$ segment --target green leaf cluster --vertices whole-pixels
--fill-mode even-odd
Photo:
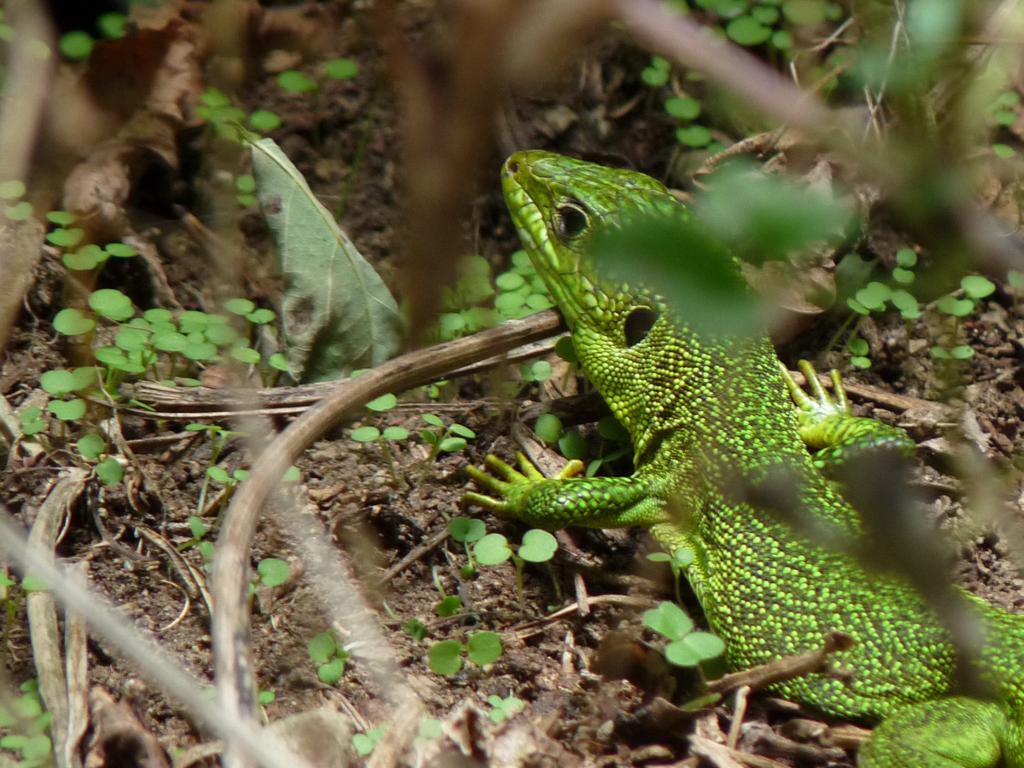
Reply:
[[[11,700],[0,703],[0,749],[9,750],[19,753],[23,768],[40,768],[51,765],[52,743],[47,734],[52,718],[45,709],[35,680],[28,680],[19,686],[20,695]]]
[[[663,636],[669,641],[664,650],[666,659],[675,666],[694,667],[721,655],[725,649],[725,643],[714,634],[695,630],[694,622],[675,602],[663,601],[656,608],[645,611],[641,620],[645,626]]]
[[[469,256],[461,263],[458,277],[454,286],[443,292],[442,311],[433,335],[440,341],[448,341],[492,327],[506,320],[522,317],[550,308],[553,304],[544,282],[536,272],[525,251],[521,250],[512,253],[510,270],[493,275],[490,263],[480,255]]]
[[[465,644],[455,640],[447,640],[436,643],[430,648],[427,659],[429,668],[437,674],[445,676],[454,676],[463,668],[463,655],[478,666],[483,667],[495,663],[504,654],[500,636],[491,630],[469,633]]]
[[[313,637],[307,644],[307,651],[310,658],[317,666],[318,680],[327,685],[335,685],[341,678],[351,654],[342,647],[333,631],[327,630]]]

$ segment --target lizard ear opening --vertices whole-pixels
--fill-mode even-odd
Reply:
[[[659,313],[647,307],[633,309],[626,318],[624,330],[627,347],[632,347],[641,342],[648,334],[659,318]]]
[[[589,218],[585,209],[577,203],[566,203],[561,205],[556,209],[555,220],[555,228],[560,238],[564,241],[573,240],[585,232],[589,224]]]

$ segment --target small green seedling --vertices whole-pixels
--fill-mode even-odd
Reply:
[[[404,427],[394,425],[381,428],[371,425],[365,425],[353,429],[350,434],[353,440],[362,443],[373,443],[377,445],[388,464],[389,472],[396,483],[403,486],[408,484],[405,477],[395,459],[388,443],[407,440],[410,432]],[[397,399],[395,395],[388,393],[366,404],[367,409],[379,413],[390,411],[397,405]]]
[[[948,294],[939,299],[935,305],[938,310],[952,319],[952,326],[946,338],[956,341],[961,337],[961,320],[975,311],[979,300],[992,294],[995,290],[995,285],[985,277],[978,275],[969,275],[962,278],[960,291]],[[935,360],[961,361],[968,360],[974,356],[974,348],[966,344],[938,344],[931,347],[930,354]],[[962,293],[963,297],[959,297],[957,293]]]
[[[467,440],[476,438],[476,433],[463,425],[454,422],[447,427],[439,416],[428,413],[421,417],[432,429],[421,430],[419,434],[422,439],[431,446],[431,452],[426,463],[433,463],[441,452],[454,453],[464,450],[467,446]]]
[[[476,577],[477,571],[470,545],[475,543],[486,535],[486,526],[483,521],[475,518],[455,517],[449,521],[448,527],[449,533],[452,539],[463,544],[468,560],[467,565],[460,570],[461,578],[468,579]]]
[[[428,626],[418,618],[413,618],[405,623],[402,627],[403,631],[410,635],[414,641],[419,642],[425,639],[429,634]]]
[[[725,643],[714,634],[695,630],[694,622],[677,604],[664,600],[656,608],[645,611],[642,618],[643,624],[668,640],[664,653],[667,660],[674,665],[685,667],[698,667],[701,663],[719,657],[725,650]]]
[[[355,734],[352,739],[352,743],[353,747],[359,756],[365,757],[371,754],[380,742],[387,730],[387,725],[381,725],[363,733]]]
[[[179,551],[183,552],[193,547],[197,548],[205,563],[212,563],[214,556],[214,544],[205,538],[210,531],[203,519],[197,516],[188,516],[188,523],[192,538],[182,544],[178,547]]]
[[[545,563],[551,560],[558,548],[557,540],[550,532],[540,529],[532,529],[523,534],[522,543],[517,547],[510,545],[505,536],[498,533],[486,534],[473,545],[473,552],[478,563],[483,566],[491,566],[500,564],[511,558],[516,569],[516,584],[518,596],[521,602],[523,598],[523,572],[526,562]]]
[[[0,748],[19,753],[24,768],[40,768],[51,765],[52,743],[46,732],[52,720],[50,713],[46,712],[35,680],[28,680],[19,686],[21,695],[0,705]]]
[[[851,336],[847,342],[847,348],[851,355],[850,360],[852,367],[860,369],[867,369],[871,367],[870,352],[870,348],[867,341],[857,336]]]
[[[647,559],[652,562],[664,562],[669,564],[673,575],[676,598],[680,602],[680,587],[682,576],[685,571],[695,560],[695,553],[688,547],[683,546],[676,549],[670,554],[663,552],[654,552],[647,555]]]
[[[668,60],[660,56],[652,56],[650,64],[641,71],[641,78],[644,83],[651,87],[661,87],[668,83],[671,73],[671,69]]]
[[[493,631],[481,631],[469,634],[465,645],[455,640],[442,641],[432,646],[428,654],[428,665],[433,672],[445,676],[453,676],[463,668],[463,653],[477,666],[484,667],[497,661],[502,655],[503,651],[500,636]]]
[[[333,631],[328,630],[317,635],[308,642],[307,651],[312,661],[318,665],[317,672],[319,680],[327,685],[334,685],[340,680],[344,672],[345,664],[352,655],[339,644]]]
[[[258,580],[257,587],[267,587],[271,588],[283,585],[289,581],[291,577],[291,572],[290,567],[286,561],[276,558],[267,558],[260,561],[257,566],[257,572]]]
[[[441,721],[435,718],[425,717],[421,720],[418,730],[417,740],[426,741],[436,741],[442,738],[444,734],[443,725]]]
[[[488,695],[487,700],[492,708],[488,715],[492,722],[499,723],[511,718],[525,709],[525,703],[521,700],[511,695],[504,698],[494,695]]]
[[[444,589],[440,579],[437,567],[432,568],[432,575],[435,586],[441,596],[441,600],[435,605],[435,612],[439,618],[448,618],[458,614],[463,609],[461,598],[457,595],[448,595]]]

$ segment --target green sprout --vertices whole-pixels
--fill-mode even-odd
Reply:
[[[641,71],[641,78],[645,84],[651,87],[661,87],[668,83],[671,73],[670,63],[665,58],[658,56],[652,56],[650,64]]]
[[[663,600],[656,608],[645,611],[641,622],[650,629],[661,635],[669,641],[664,650],[665,658],[674,665],[685,667],[698,667],[701,663],[719,657],[725,650],[725,643],[714,634],[695,630],[694,622],[677,604]]]
[[[433,582],[441,597],[439,601],[435,606],[435,612],[439,618],[448,618],[457,615],[463,609],[461,598],[457,595],[448,595],[445,590],[439,576],[436,566],[432,571]]]
[[[483,536],[473,545],[473,553],[478,564],[484,566],[495,566],[511,559],[516,570],[516,587],[519,600],[523,600],[523,573],[526,563],[547,563],[552,559],[558,547],[557,540],[550,532],[540,529],[530,529],[524,533],[521,545],[510,545],[504,534],[492,533]]]
[[[426,463],[433,463],[441,452],[452,453],[464,450],[467,446],[467,440],[475,438],[477,433],[463,425],[454,422],[446,427],[442,419],[435,414],[423,414],[422,418],[432,429],[421,430],[419,434],[422,439],[432,447]]]
[[[847,343],[847,348],[851,355],[850,360],[852,367],[860,369],[867,369],[871,367],[870,352],[870,348],[868,342],[862,338],[855,336],[851,336]]]
[[[193,515],[188,517],[188,524],[192,536],[189,540],[178,546],[179,551],[184,552],[193,547],[197,548],[205,563],[212,563],[214,556],[214,544],[205,538],[210,530],[202,518]]]
[[[334,685],[340,680],[344,672],[345,664],[352,655],[340,645],[333,631],[327,630],[317,635],[307,643],[307,652],[312,661],[318,665],[317,672],[319,680],[327,685]]]
[[[454,676],[463,668],[463,654],[476,665],[482,667],[495,663],[502,655],[503,651],[500,636],[492,631],[479,631],[468,635],[465,645],[457,640],[446,640],[434,644],[428,652],[428,666],[434,673],[445,676]]]
[[[448,526],[449,533],[452,539],[463,544],[468,560],[467,565],[462,568],[460,572],[461,577],[465,579],[473,578],[477,572],[472,552],[470,545],[475,543],[486,535],[486,527],[484,522],[476,518],[456,517],[450,520]]]
[[[493,707],[489,713],[490,720],[495,723],[500,723],[515,716],[525,709],[525,703],[521,700],[512,695],[504,698],[494,695],[488,695],[487,702]]]
[[[290,567],[286,561],[276,558],[267,558],[260,561],[257,566],[257,573],[259,581],[258,586],[271,588],[283,585],[289,581],[291,577],[291,571]]]
[[[961,335],[961,322],[963,318],[973,313],[979,300],[992,294],[995,290],[995,285],[985,277],[978,275],[968,275],[961,279],[960,291],[954,292],[940,298],[935,303],[936,309],[951,318],[952,326],[946,338],[955,342]],[[933,359],[948,361],[964,361],[974,357],[974,348],[967,344],[954,344],[950,345],[936,344],[929,350]],[[961,292],[963,297],[958,296]]]
[[[670,554],[663,552],[653,552],[647,555],[647,559],[652,562],[664,562],[669,564],[673,575],[675,594],[678,602],[681,598],[681,591],[680,586],[683,573],[695,561],[695,554],[691,548],[683,546],[676,549]]]
[[[387,725],[381,725],[362,733],[358,733],[352,736],[352,745],[358,755],[364,757],[370,755],[379,744],[387,730]]]
[[[28,680],[19,686],[21,695],[0,705],[0,748],[19,753],[24,768],[40,768],[51,765],[52,743],[46,733],[52,720],[50,713],[46,712],[35,680]]]
[[[419,642],[425,639],[429,634],[428,628],[424,622],[417,618],[413,618],[405,623],[402,628],[414,641]]]

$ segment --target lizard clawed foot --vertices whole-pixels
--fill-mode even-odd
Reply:
[[[514,514],[517,508],[513,498],[524,488],[547,479],[540,471],[522,452],[516,454],[519,470],[492,454],[488,454],[485,458],[486,466],[495,474],[490,474],[482,469],[472,466],[467,466],[467,472],[476,483],[484,489],[492,492],[495,496],[471,492],[464,494],[464,501],[475,504],[500,514]],[[565,479],[581,474],[585,465],[579,460],[570,460],[562,469],[555,479]]]
[[[789,393],[797,407],[801,424],[808,424],[819,422],[831,416],[847,416],[852,413],[847,396],[837,369],[829,371],[835,396],[830,396],[823,386],[813,366],[809,361],[802,359],[798,363],[798,367],[805,377],[811,396],[799,386],[784,364],[779,363]]]

